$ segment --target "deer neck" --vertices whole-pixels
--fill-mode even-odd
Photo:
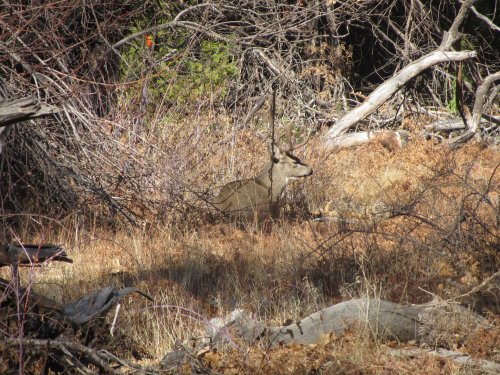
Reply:
[[[255,177],[255,182],[260,185],[264,187],[268,190],[268,196],[270,196],[272,202],[276,202],[278,200],[286,186],[287,182],[287,178],[283,176],[279,173],[279,167],[273,163],[269,163],[261,172],[258,176]]]

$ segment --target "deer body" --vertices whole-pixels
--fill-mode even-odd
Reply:
[[[249,221],[255,219],[259,220],[269,216],[276,217],[279,212],[278,202],[288,182],[294,179],[303,178],[309,176],[313,173],[311,168],[291,153],[292,146],[289,150],[284,150],[275,145],[275,150],[273,160],[256,177],[249,179],[231,182],[223,187],[213,204],[215,208],[224,213],[236,218]]]

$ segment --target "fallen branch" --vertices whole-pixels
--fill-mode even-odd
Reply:
[[[389,338],[405,342],[419,339],[419,329],[423,323],[419,318],[426,307],[414,305],[405,306],[383,300],[367,299],[357,299],[343,302],[319,311],[289,326],[271,327],[266,332],[268,343],[271,347],[278,345],[294,343],[303,344],[311,344],[319,342],[322,336],[332,334],[336,337],[342,336],[349,330],[367,327],[376,337]]]
[[[463,3],[451,27],[445,34],[440,47],[436,50],[426,55],[411,63],[404,68],[393,77],[385,82],[372,92],[362,104],[349,112],[339,119],[336,123],[327,133],[324,140],[326,147],[334,147],[335,143],[335,138],[343,133],[368,116],[376,110],[412,79],[414,78],[430,67],[443,62],[454,62],[466,60],[476,56],[476,51],[470,51],[448,52],[452,46],[461,36],[458,30],[464,19],[468,11],[477,0],[466,0]]]
[[[0,127],[10,125],[19,122],[34,118],[52,114],[58,111],[57,107],[40,103],[33,97],[26,97],[21,99],[0,103]]]
[[[58,112],[57,107],[40,103],[33,97],[25,97],[27,98],[18,99],[11,101],[0,103],[0,154],[1,154],[8,128],[12,125],[23,121],[52,114]]]
[[[444,132],[450,132],[458,130],[465,130],[465,125],[461,118],[449,118],[445,119],[440,119],[432,123],[425,126],[425,130],[429,131]],[[500,124],[500,116],[490,116],[483,114],[481,118],[480,123],[486,125],[494,123],[495,124]]]
[[[406,342],[414,340],[418,342],[430,342],[434,344],[447,341],[448,337],[455,339],[457,332],[461,330],[464,336],[484,322],[483,318],[467,310],[460,305],[443,302],[418,305],[402,305],[387,301],[375,299],[363,298],[343,302],[329,307],[312,314],[297,322],[286,326],[268,327],[257,321],[241,310],[232,313],[232,320],[219,329],[213,335],[213,328],[207,333],[213,337],[212,342],[218,343],[227,341],[227,330],[231,332],[239,339],[249,344],[259,341],[267,347],[290,344],[313,344],[319,342],[324,335],[332,335],[340,337],[350,330],[357,329],[366,330],[375,338],[390,339]],[[454,318],[459,326],[451,328],[449,323]]]
[[[360,132],[344,134],[335,138],[331,147],[336,150],[357,146],[367,143],[374,142],[382,144],[383,146],[392,151],[405,146],[408,140],[408,133],[404,131],[377,130],[377,131]]]
[[[250,345],[259,344],[266,349],[292,344],[317,344],[326,336],[338,338],[354,330],[365,332],[374,338],[396,340],[400,342],[414,341],[435,346],[446,345],[457,340],[457,336],[468,337],[472,331],[485,324],[484,319],[457,304],[446,302],[440,302],[417,305],[403,305],[378,299],[362,298],[347,301],[328,307],[306,317],[295,323],[283,326],[269,327],[258,321],[242,310],[234,310],[225,317],[212,319],[206,331],[208,337],[195,345],[182,346],[172,352],[167,353],[160,363],[166,368],[177,368],[192,356],[204,352],[212,345],[219,347],[235,342]]]
[[[407,83],[425,70],[434,65],[445,62],[455,61],[461,61],[475,57],[477,52],[473,51],[446,52],[438,50],[422,57],[404,68],[392,78],[385,82],[372,92],[364,102],[358,107],[352,110],[342,117],[327,133],[325,137],[325,143],[327,147],[335,147],[335,138],[340,135],[375,111],[398,91]]]
[[[78,300],[66,305],[64,309],[64,313],[72,322],[79,324],[84,324],[97,317],[102,316],[117,304],[120,299],[129,294],[135,292],[152,301],[151,297],[134,287],[129,287],[118,290],[111,287],[105,287],[97,291],[87,295]]]
[[[153,300],[150,296],[133,287],[124,288],[119,290],[110,287],[106,287],[86,295],[75,301],[69,303],[64,306],[27,288],[21,288],[15,281],[10,281],[0,278],[0,295],[2,299],[2,310],[0,310],[0,321],[9,315],[9,308],[16,308],[16,298],[22,295],[24,307],[31,315],[26,319],[33,319],[35,322],[39,316],[44,316],[46,321],[49,316],[56,324],[51,326],[47,325],[44,327],[45,333],[44,337],[57,338],[65,329],[71,325],[75,327],[83,326],[89,323],[93,324],[106,314],[124,297],[131,293],[137,293],[150,300]],[[30,324],[35,331],[32,332],[27,329],[25,335],[39,334],[36,330],[37,324]]]
[[[485,102],[487,95],[489,89],[492,83],[500,79],[500,71],[486,77],[476,90],[476,96],[474,105],[473,110],[473,116],[470,130],[474,132],[478,129],[482,117],[482,113],[484,109]]]
[[[465,125],[461,118],[450,118],[448,119],[440,119],[432,123],[425,126],[425,130],[429,131],[444,132],[451,132],[457,130],[461,130],[465,129]]]
[[[476,91],[475,103],[474,103],[472,119],[469,124],[468,130],[463,134],[449,141],[450,147],[454,148],[458,147],[473,137],[477,132],[479,128],[481,121],[482,117],[482,113],[484,109],[485,103],[489,89],[493,82],[500,79],[500,71],[486,77],[478,87]]]
[[[45,244],[41,245],[33,244],[14,244],[4,245],[0,244],[0,267],[14,264],[23,265],[32,265],[38,263],[42,263],[50,259],[51,260],[72,263],[73,261],[67,257],[67,255],[63,249],[56,245]]]
[[[37,348],[44,351],[48,349],[59,349],[65,355],[71,358],[73,353],[77,354],[77,355],[80,360],[84,359],[88,362],[96,366],[107,373],[112,374],[122,374],[122,372],[116,370],[103,358],[99,355],[97,351],[93,349],[75,342],[58,340],[23,339],[21,341],[25,347]],[[0,343],[6,346],[19,346],[20,340],[17,339],[8,338],[0,341]],[[61,365],[63,363],[62,358],[57,359]],[[61,352],[57,356],[61,356]]]

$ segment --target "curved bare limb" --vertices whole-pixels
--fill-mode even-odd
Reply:
[[[328,132],[325,138],[325,142],[328,147],[332,146],[335,142],[335,138],[357,123],[365,118],[372,113],[388,100],[392,95],[398,91],[409,81],[425,70],[434,65],[445,62],[456,61],[461,61],[472,58],[476,56],[476,52],[472,51],[446,52],[439,50],[426,55],[407,66],[399,72],[392,78],[381,85],[369,95],[367,99],[358,107],[344,115]]]

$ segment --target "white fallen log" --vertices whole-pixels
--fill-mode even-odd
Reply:
[[[445,132],[449,132],[457,130],[464,130],[466,127],[462,119],[460,118],[447,118],[445,119],[440,119],[432,123],[425,126],[425,130],[430,131]],[[480,120],[480,124],[490,124],[493,122],[500,122],[500,116],[487,116],[483,115]]]
[[[271,327],[266,331],[266,336],[269,346],[273,346],[293,343],[304,344],[311,344],[318,343],[324,335],[333,335],[337,337],[343,336],[348,330],[367,328],[377,337],[394,339],[406,342],[412,340],[417,340],[422,323],[420,317],[425,308],[417,305],[401,305],[387,301],[372,299],[357,299],[343,302],[319,311],[289,326]]]
[[[175,350],[166,354],[161,363],[164,368],[172,369],[182,365],[189,357],[209,351],[213,346],[223,348],[228,345],[237,348],[241,345],[259,345],[266,349],[289,344],[315,344],[321,342],[324,337],[338,338],[350,331],[356,331],[366,333],[377,339],[389,339],[404,342],[416,341],[416,343],[437,346],[456,341],[457,337],[468,337],[472,331],[487,324],[485,319],[457,304],[447,301],[417,305],[403,305],[378,299],[361,298],[343,302],[323,309],[306,317],[295,323],[283,326],[270,327],[257,320],[243,310],[235,310],[224,317],[212,319],[207,326],[206,335],[199,341],[180,346]],[[499,275],[495,274],[484,283],[490,283]]]
[[[461,130],[465,129],[465,124],[461,118],[448,118],[446,119],[440,119],[432,123],[425,126],[425,130],[430,131],[440,131],[449,132],[457,130]]]
[[[336,123],[326,134],[324,139],[324,143],[327,148],[335,147],[335,138],[344,133],[360,121],[364,119],[376,110],[412,79],[420,74],[427,69],[437,64],[446,62],[467,60],[476,56],[476,51],[450,51],[453,45],[461,36],[459,29],[465,18],[468,12],[476,0],[464,0],[449,30],[444,33],[443,40],[439,48],[409,64],[391,78],[382,84],[370,94],[363,103],[340,118]]]
[[[358,132],[341,135],[335,138],[332,143],[331,146],[333,150],[337,150],[357,146],[368,143],[372,143],[376,142],[381,144],[389,150],[393,151],[399,148],[405,147],[406,143],[408,142],[409,136],[408,132],[401,130],[397,131],[381,130],[375,130],[377,131]]]

